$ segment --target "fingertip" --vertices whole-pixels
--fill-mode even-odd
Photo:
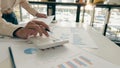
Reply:
[[[39,33],[40,36],[43,36],[41,35],[43,34]]]
[[[46,36],[49,37],[49,35]]]
[[[46,34],[46,37],[49,37],[49,34]]]

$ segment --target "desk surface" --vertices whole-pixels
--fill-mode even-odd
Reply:
[[[85,27],[85,28],[89,33],[92,38],[95,42],[99,48],[98,49],[84,48],[84,49],[89,51],[94,54],[110,62],[115,64],[120,65],[120,52],[119,54],[120,50],[120,47],[119,47],[107,38],[93,29],[90,27]],[[0,67],[3,68],[12,68],[12,65],[10,57],[9,56],[6,60],[1,63],[0,62]],[[81,27],[81,24],[79,24],[76,26],[80,25]],[[67,24],[68,25],[63,25],[65,26],[69,25]],[[59,25],[58,23],[57,25]],[[72,24],[71,26],[73,26]]]

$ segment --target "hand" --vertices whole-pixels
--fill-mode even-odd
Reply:
[[[45,36],[49,37],[49,35],[47,31],[46,32],[45,28],[49,29],[48,25],[47,25],[44,23],[40,21],[35,20],[31,20],[33,21],[28,22],[28,24],[24,27],[20,29],[16,32],[16,34],[19,38],[23,38],[26,39],[30,37],[31,36],[35,37],[38,33],[41,37],[44,33]]]
[[[38,13],[35,15],[40,18],[47,18],[47,15],[46,14]]]

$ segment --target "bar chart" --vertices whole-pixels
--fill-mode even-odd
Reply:
[[[93,65],[92,61],[88,58],[87,58],[84,56],[78,56],[80,57],[73,58],[70,60],[64,62],[64,63],[57,65],[57,68],[74,68],[87,67]]]

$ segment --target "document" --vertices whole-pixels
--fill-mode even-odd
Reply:
[[[10,43],[4,42],[0,42],[0,64],[2,62],[9,57],[9,53],[8,48],[10,45]]]
[[[0,64],[2,62],[9,57],[10,54],[9,53],[8,47],[12,46],[14,42],[15,43],[22,41],[23,42],[24,41],[25,43],[25,40],[21,39],[17,39],[9,37],[4,36],[0,36]]]
[[[66,39],[70,41],[69,42],[73,45],[84,48],[98,48],[98,47],[94,41],[90,36],[88,32],[85,30],[78,27],[63,27],[55,26],[50,28],[51,30],[50,36],[51,34],[53,37],[57,37],[62,39]]]
[[[32,20],[36,20],[41,21],[47,24],[48,25],[53,21],[54,17],[54,15],[50,16],[47,16],[47,18],[35,18]],[[30,21],[26,21],[24,22],[20,22],[19,26],[22,27],[24,27],[27,23],[28,22]]]
[[[18,46],[11,46],[12,55],[13,55],[16,68],[120,68],[120,66],[113,64],[99,57],[94,55],[89,52],[83,50],[79,48],[72,45],[67,45],[67,44],[62,47],[57,47],[54,49],[51,48],[51,49],[44,50],[44,51],[37,49],[34,45],[25,43],[20,43],[22,44],[18,44]]]
[[[47,18],[38,18],[34,19],[37,20],[42,21],[48,25],[53,21],[54,17],[54,15],[50,16],[47,16]]]

